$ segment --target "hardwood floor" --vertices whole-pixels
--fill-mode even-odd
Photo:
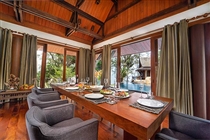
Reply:
[[[25,122],[25,114],[28,110],[28,106],[26,100],[24,101],[13,102],[2,104],[4,105],[0,105],[0,140],[29,140],[27,133]],[[101,140],[122,140],[123,138],[123,130],[117,126],[113,127],[111,123],[105,120],[99,122],[99,130],[98,139]],[[93,117],[98,119],[101,120],[101,118],[97,115],[84,108],[83,110],[81,106],[77,105],[76,108],[75,112],[75,116],[77,116],[85,120]]]
[[[29,140],[26,128],[25,121],[25,113],[27,112],[28,108],[27,102],[25,99],[24,101],[20,101],[7,103],[0,105],[0,140]],[[117,126],[113,127],[113,125],[109,122],[105,120],[99,122],[99,129],[98,140],[122,140],[123,138],[123,130]],[[99,119],[97,120],[101,120],[100,116],[97,115],[77,104],[75,111],[75,116],[77,116],[83,119],[84,120],[86,120],[93,117]],[[168,119],[167,117],[163,123],[162,122],[162,127],[168,127]]]

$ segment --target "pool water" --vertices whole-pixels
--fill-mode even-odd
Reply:
[[[146,85],[142,84],[129,83],[123,82],[121,83],[120,84],[120,88],[131,90],[144,92],[149,93],[151,90],[151,86]]]

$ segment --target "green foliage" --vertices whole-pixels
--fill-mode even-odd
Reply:
[[[61,54],[57,54],[48,52],[47,55],[46,69],[45,76],[45,83],[53,82],[51,80],[55,81],[55,79],[62,79],[63,75],[63,55]],[[76,61],[74,56],[67,56],[66,67],[66,77],[73,77],[75,74],[75,63]],[[40,79],[41,73],[41,71],[40,70],[37,74],[37,79]],[[48,86],[47,84],[46,86]]]
[[[102,69],[102,63],[101,59],[99,60],[97,60],[95,70],[98,71]]]
[[[120,68],[121,81],[133,70],[132,68],[134,64],[138,63],[139,59],[139,54],[129,54],[131,55],[127,55],[121,56],[121,70]],[[115,58],[114,57],[111,61],[112,67],[117,67],[117,59]]]

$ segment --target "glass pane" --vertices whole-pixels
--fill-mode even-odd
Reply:
[[[149,91],[151,86],[150,77],[150,66],[151,61],[150,56],[151,52],[150,41],[149,39],[147,40],[141,41],[126,45],[122,46],[121,49],[121,71],[120,69],[121,78],[120,76],[121,81],[120,86],[121,88],[125,88],[131,90],[135,90],[140,91],[145,90]],[[142,85],[144,85],[142,89],[139,88],[143,86],[139,86]]]
[[[43,50],[43,46],[41,45],[37,45],[37,75],[36,86],[39,87],[40,87],[40,82],[41,74],[42,60]]]
[[[45,87],[50,87],[50,83],[55,82],[62,82],[63,76],[63,62],[64,54],[63,56],[64,50],[64,48],[62,47],[60,47],[52,45],[48,45],[47,52],[46,66],[45,81]]]
[[[117,79],[116,80],[117,77],[117,49],[115,49],[111,51],[111,85],[109,86],[116,87],[117,83],[116,85]]]
[[[103,54],[100,53],[98,54],[96,54],[95,57],[95,85],[101,85],[101,81],[102,69],[102,64],[101,55]]]
[[[66,76],[67,80],[69,78],[71,78],[71,81],[69,82],[75,83],[76,81],[75,73],[76,69],[75,70],[76,66],[76,52],[71,51],[67,51],[66,54],[67,54],[66,59]]]

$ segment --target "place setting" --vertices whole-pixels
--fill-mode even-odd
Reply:
[[[140,98],[141,99],[139,99],[134,103],[129,106],[131,106],[135,108],[143,110],[149,112],[156,114],[159,114],[162,110],[168,103],[168,102],[161,101],[157,100],[155,100],[153,94],[151,93],[149,93],[146,98],[143,98],[141,94]]]

